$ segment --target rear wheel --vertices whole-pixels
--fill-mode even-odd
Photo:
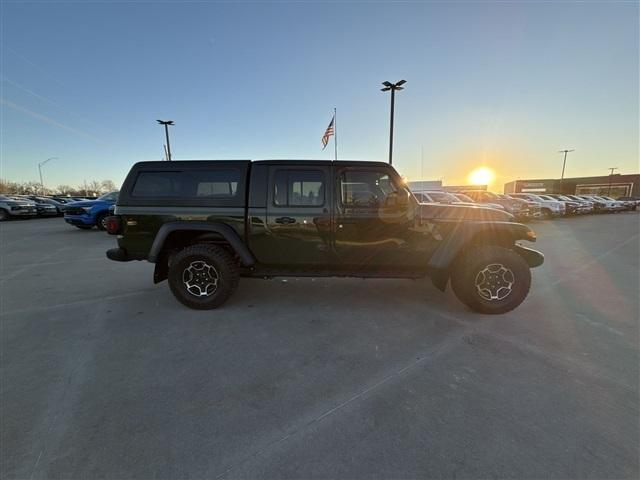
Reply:
[[[529,292],[531,281],[531,273],[528,265],[522,257],[508,248],[497,246],[472,247],[460,257],[454,266],[451,277],[451,285],[458,299],[477,312],[489,314],[501,314],[512,310],[521,304]]]
[[[211,245],[195,245],[186,248],[177,253],[171,260],[168,273],[168,282],[171,290],[178,301],[193,309],[213,309],[219,307],[230,297],[237,287],[239,279],[239,273],[238,268],[232,256],[223,248]]]

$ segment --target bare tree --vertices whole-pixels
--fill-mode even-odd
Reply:
[[[108,180],[103,180],[101,183],[102,190],[105,192],[110,192],[116,190],[116,187],[113,181],[106,179]]]
[[[94,180],[87,183],[87,187],[88,193],[93,194],[91,195],[100,194],[101,190],[101,183],[98,181]]]
[[[18,193],[19,185],[18,183],[9,181],[8,180],[0,179],[0,194],[16,194]]]
[[[59,194],[64,195],[70,195],[74,193],[75,189],[72,187],[68,185],[58,185],[56,189]]]

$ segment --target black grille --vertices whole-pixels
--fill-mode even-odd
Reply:
[[[65,214],[72,215],[82,215],[86,212],[80,207],[78,207],[68,206],[64,208]]]

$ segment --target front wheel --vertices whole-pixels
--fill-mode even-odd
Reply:
[[[0,221],[5,221],[9,219],[9,213],[5,210],[2,208],[0,208]]]
[[[521,304],[528,294],[531,283],[531,274],[529,266],[523,258],[512,250],[504,247],[495,246],[472,247],[461,256],[455,264],[451,275],[451,282],[452,288],[458,299],[475,311],[487,314],[501,314],[512,310]]]
[[[176,299],[188,307],[195,309],[214,309],[223,304],[231,295],[237,287],[239,279],[239,270],[232,256],[223,248],[217,246],[200,244],[187,247],[176,254],[171,260],[168,273],[168,281],[170,288]]]
[[[106,229],[106,220],[108,216],[108,213],[102,213],[97,216],[96,221],[96,225],[99,230],[101,230],[105,231]]]

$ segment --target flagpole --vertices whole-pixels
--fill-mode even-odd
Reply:
[[[337,133],[337,111],[335,107],[334,108],[334,140],[335,156],[335,160],[336,162],[338,158]]]

